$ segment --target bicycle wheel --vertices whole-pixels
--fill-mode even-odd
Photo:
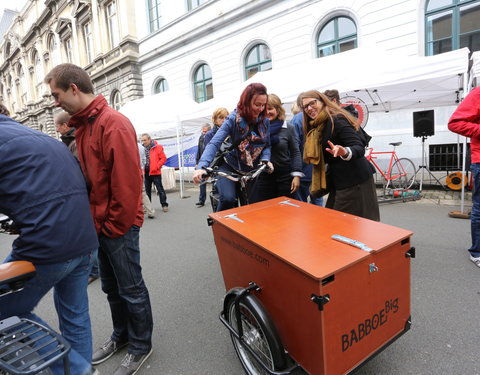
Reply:
[[[410,159],[406,158],[400,158],[393,164],[390,173],[389,177],[391,181],[393,188],[398,189],[408,189],[414,184],[415,180],[415,167],[413,163]]]
[[[264,364],[271,370],[283,370],[286,366],[286,358],[285,353],[277,332],[271,320],[266,313],[264,307],[255,296],[248,294],[241,298],[239,305],[243,332],[242,337],[244,341],[261,359]],[[248,375],[265,375],[269,374],[241,344],[239,340],[232,334],[231,336],[233,344],[244,369]],[[228,320],[230,324],[238,329],[238,324],[235,309],[235,300],[233,297],[228,306]]]

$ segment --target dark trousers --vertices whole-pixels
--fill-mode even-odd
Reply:
[[[106,293],[110,307],[113,324],[112,340],[118,342],[128,342],[128,352],[135,355],[148,353],[152,346],[151,340],[153,325],[151,305],[148,291],[143,279],[140,263],[139,234],[140,228],[134,225],[122,236],[115,238],[109,238],[101,234],[99,238],[100,245],[99,252],[100,273],[102,285],[102,290]]]
[[[200,187],[199,202],[204,204],[206,199],[206,195],[207,185],[205,184],[201,184]]]
[[[151,195],[152,183],[156,185],[155,186],[159,194],[160,204],[161,202],[162,207],[168,207],[167,199],[165,191],[163,187],[162,182],[161,175],[153,175],[145,174],[144,182],[145,186],[145,191],[147,195],[151,202]]]

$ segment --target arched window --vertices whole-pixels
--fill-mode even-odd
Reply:
[[[50,59],[50,68],[54,67],[60,63],[59,51],[57,42],[54,34],[51,34],[48,41],[48,47]]]
[[[168,91],[169,90],[168,83],[166,79],[160,78],[162,79],[157,80],[154,85],[153,92],[155,94],[162,92]]]
[[[322,27],[318,35],[317,42],[317,57],[322,57],[347,51],[357,47],[357,29],[355,24],[351,18],[343,16],[340,16],[332,19]]]
[[[245,78],[248,79],[260,71],[272,70],[272,63],[270,51],[269,47],[265,44],[257,44],[250,49],[246,55],[245,60]]]
[[[194,77],[194,91],[195,101],[199,103],[206,101],[213,98],[213,88],[212,75],[210,67],[206,64],[202,64],[195,70]]]
[[[426,51],[426,55],[434,55],[465,47],[469,48],[471,52],[480,50],[480,0],[429,0],[426,5],[425,19]]]
[[[119,90],[116,90],[112,93],[111,98],[111,105],[115,110],[119,110],[121,108],[122,104],[122,99],[121,94]]]

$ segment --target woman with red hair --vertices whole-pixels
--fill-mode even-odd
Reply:
[[[218,166],[220,171],[230,173],[238,171],[243,172],[252,170],[260,162],[267,162],[272,169],[274,169],[270,162],[270,142],[269,121],[266,115],[266,106],[268,97],[266,87],[259,83],[252,83],[245,88],[240,97],[237,107],[226,119],[215,135],[205,148],[193,176],[193,181],[198,184],[206,172],[202,168],[210,165],[225,138],[229,136],[232,144],[231,150],[226,153]],[[237,199],[237,183],[221,176],[216,184],[220,196],[217,211],[223,210],[235,207]]]

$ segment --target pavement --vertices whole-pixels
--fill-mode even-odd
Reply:
[[[468,258],[467,248],[470,244],[470,220],[450,218],[449,213],[460,206],[460,193],[425,189],[420,200],[380,205],[381,222],[414,231],[411,242],[418,254],[411,264],[411,302],[412,328],[403,336],[352,374],[357,375],[480,375],[480,364],[477,359],[480,327],[477,317],[480,305],[479,269]],[[205,220],[211,211],[209,205],[199,208],[194,207],[198,197],[198,187],[186,183],[182,199],[178,189],[166,192],[170,208],[169,213],[163,213],[157,198],[153,203],[158,213],[155,219],[146,219],[141,231],[141,243],[143,275],[149,290],[154,318],[153,353],[137,375],[239,375],[244,374],[227,332],[218,319],[225,290],[212,233]],[[101,345],[111,332],[111,320],[108,304],[99,280],[89,285],[89,291],[94,347]],[[40,302],[36,312],[56,328],[57,322],[51,293]],[[97,367],[101,375],[112,374],[126,353],[122,351]],[[0,235],[0,259],[9,252],[14,236]],[[466,197],[464,205],[469,206],[471,201]]]

